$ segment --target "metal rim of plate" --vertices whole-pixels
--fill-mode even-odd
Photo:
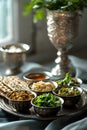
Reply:
[[[44,120],[51,120],[59,118],[58,117],[70,115],[72,116],[73,115],[77,116],[78,114],[82,113],[82,112],[87,110],[87,98],[85,93],[83,93],[81,100],[78,104],[77,104],[75,109],[67,109],[63,108],[59,111],[61,112],[58,112],[58,114],[54,116],[50,117],[42,117],[38,115],[34,112],[33,108],[30,109],[30,113],[28,114],[29,113],[25,114],[23,113],[19,113],[14,109],[10,107],[12,106],[9,106],[1,97],[0,100],[0,108],[1,108],[5,111],[16,116],[19,116],[20,118],[29,119]]]

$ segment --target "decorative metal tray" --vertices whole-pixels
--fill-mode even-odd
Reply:
[[[30,110],[29,113],[24,114],[26,113],[19,113],[8,104],[7,104],[3,98],[0,98],[0,108],[1,108],[5,111],[11,114],[18,116],[22,118],[32,119],[43,120],[52,120],[57,118],[61,116],[70,115],[75,115],[80,113],[86,110],[87,110],[87,96],[85,92],[84,91],[81,97],[81,99],[77,105],[76,103],[76,106],[72,108],[63,108],[65,107],[61,108],[61,109],[57,114],[56,116],[44,117],[42,117],[36,114],[34,111],[33,106]]]

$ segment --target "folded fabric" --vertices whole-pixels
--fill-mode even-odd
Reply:
[[[24,74],[23,73],[30,71],[28,72],[32,71],[30,72],[34,71],[43,70],[47,70],[46,67],[43,66],[37,63],[31,62],[27,62],[23,64],[24,65],[19,68],[19,73],[16,75],[20,77]],[[5,75],[6,74],[6,70],[7,68],[6,64],[2,64],[4,63],[0,64],[0,75]],[[2,70],[2,68],[3,68],[3,69]]]
[[[31,120],[29,121],[25,121],[27,120],[23,121],[18,121],[7,123],[0,124],[0,130],[21,130],[19,129],[24,130],[33,130],[31,129],[35,130],[39,130],[39,127],[37,123],[36,125],[36,122]]]
[[[62,127],[64,127],[68,119],[68,117],[59,117],[59,118],[55,120],[50,123],[49,124],[45,129],[46,130],[61,130]]]
[[[44,130],[44,126],[45,128],[46,126],[49,122],[45,122],[36,120],[21,120],[19,121],[15,121],[7,123],[0,123],[0,130]]]
[[[83,119],[78,121],[74,123],[72,123],[69,125],[68,125],[61,130],[87,130],[87,118],[85,118]]]
[[[25,63],[21,68],[21,74],[20,72],[17,76],[21,78],[23,78],[23,76],[27,71],[27,73],[30,72],[28,73],[32,72],[36,72],[40,71],[47,70],[47,68],[37,63],[33,63],[32,62],[28,63]]]
[[[55,120],[48,124],[48,126],[44,129],[47,130],[87,130],[87,117],[86,119],[87,115],[87,110],[83,111],[80,112],[80,113],[69,115],[59,117]],[[74,125],[79,125],[77,126],[76,127],[76,128],[82,128],[80,129],[70,129],[73,128],[72,125],[73,123],[77,123]],[[82,126],[80,127],[81,123],[78,122],[81,120],[81,122],[84,122]],[[68,127],[68,124],[70,128],[66,128]],[[83,128],[85,129],[82,129]]]
[[[75,76],[82,79],[84,83],[87,83],[87,60],[78,58],[78,57],[73,56],[69,56],[70,60],[71,60],[73,65],[75,68],[76,72]]]
[[[77,121],[73,123],[69,123],[71,124],[65,126],[64,128],[64,125],[68,122],[69,124],[68,119],[69,118],[61,119],[63,118],[59,119],[58,119],[50,123],[45,129],[46,130],[87,130],[87,118],[83,118],[82,120]]]

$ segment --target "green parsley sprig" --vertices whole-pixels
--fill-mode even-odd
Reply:
[[[24,14],[25,15],[26,15],[30,14],[31,10],[33,11],[34,15],[34,21],[37,22],[39,20],[41,20],[46,17],[44,9],[54,10],[61,11],[68,11],[72,12],[77,11],[82,11],[83,9],[87,7],[87,0],[32,0],[26,3],[25,4],[24,9],[25,7]]]

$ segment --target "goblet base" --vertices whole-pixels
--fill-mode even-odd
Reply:
[[[9,68],[5,70],[5,75],[9,76],[13,75],[17,75],[17,74],[21,73],[21,69],[20,68],[16,68],[10,69]]]
[[[53,67],[51,71],[52,75],[60,77],[64,77],[66,73],[70,73],[70,75],[74,77],[76,72],[74,67],[73,66],[69,66],[69,68],[67,69],[62,68],[58,63],[54,68]]]

